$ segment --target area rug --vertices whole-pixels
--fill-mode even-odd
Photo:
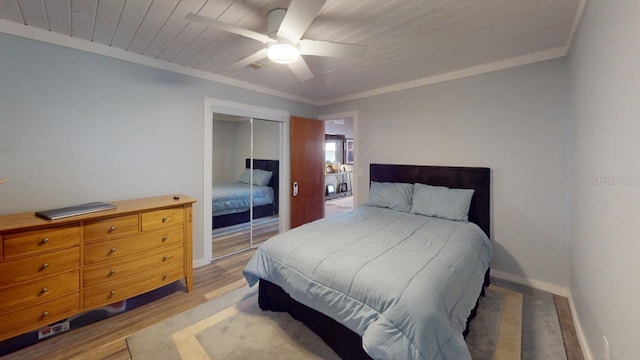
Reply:
[[[204,304],[147,328],[127,338],[130,355],[133,360],[157,359],[340,359],[317,335],[286,313],[262,312],[257,305],[257,287],[249,288],[245,286],[208,301]],[[481,360],[502,359],[519,359],[522,310],[522,293],[491,285],[486,292],[487,296],[481,299],[477,317],[472,324],[467,340],[473,359]]]

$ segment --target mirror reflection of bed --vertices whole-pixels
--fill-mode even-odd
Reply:
[[[212,255],[215,260],[256,246],[279,232],[279,174],[280,124],[272,121],[244,118],[226,115],[214,114],[212,208]],[[254,159],[252,164],[251,159],[252,151]]]

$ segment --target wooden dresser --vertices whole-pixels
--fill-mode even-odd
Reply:
[[[106,305],[144,293],[181,279],[185,279],[187,291],[191,291],[193,285],[192,258],[192,205],[196,200],[182,195],[171,195],[144,199],[112,202],[116,209],[51,221],[43,220],[30,213],[0,216],[0,333],[0,341],[31,331],[81,312]]]

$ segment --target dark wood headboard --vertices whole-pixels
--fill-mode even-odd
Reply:
[[[445,186],[450,188],[469,189],[475,190],[471,203],[469,213],[469,221],[477,224],[490,238],[490,169],[478,167],[421,166],[417,165],[371,164],[370,164],[370,181],[382,182],[420,183],[435,186]]]
[[[253,169],[260,169],[274,172],[267,186],[271,187],[274,192],[274,209],[276,214],[278,213],[279,193],[279,160],[275,160],[253,159]],[[250,169],[250,161],[252,160],[247,158],[245,162],[245,167]]]

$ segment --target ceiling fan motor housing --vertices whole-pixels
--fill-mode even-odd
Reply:
[[[280,41],[285,39],[277,39],[277,33],[284,18],[288,9],[281,8],[277,8],[270,11],[267,15],[267,30],[268,36],[276,40]]]

